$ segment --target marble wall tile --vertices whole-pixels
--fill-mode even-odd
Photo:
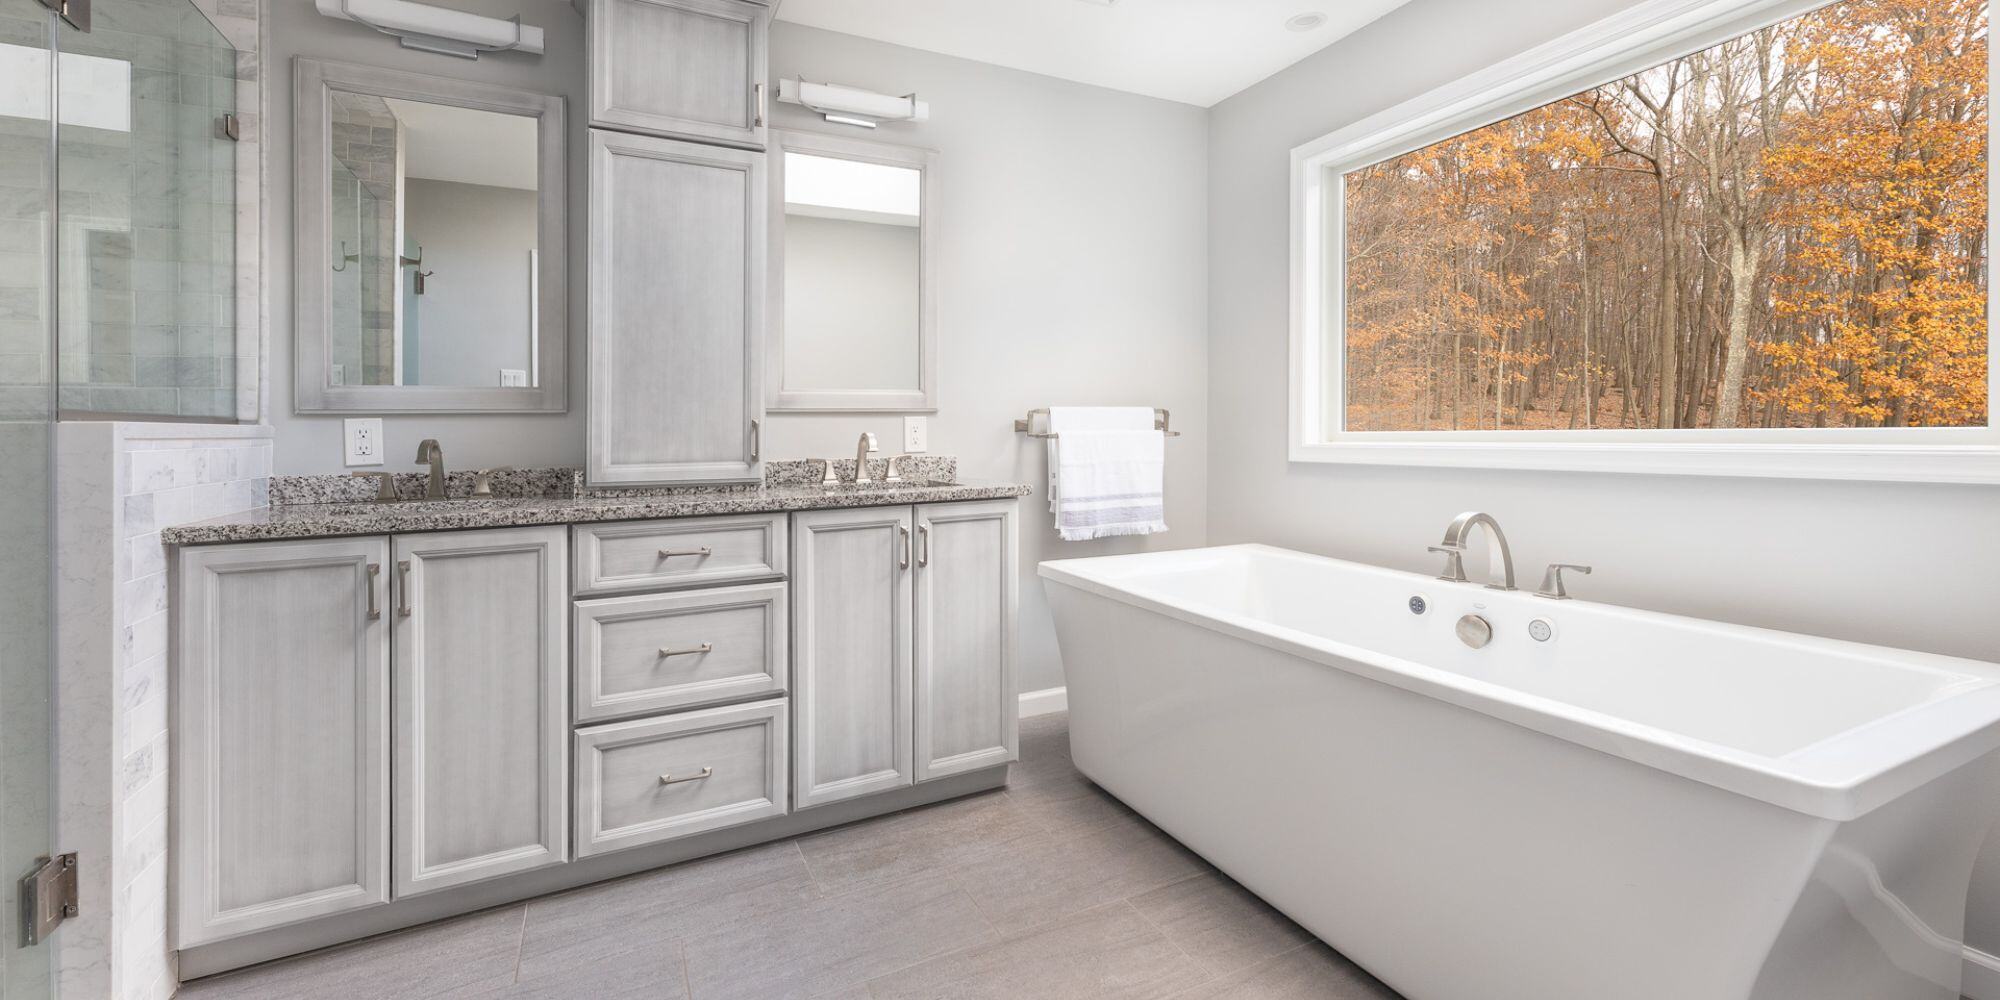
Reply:
[[[202,517],[241,512],[266,503],[271,462],[270,430],[254,425],[71,423],[58,428],[58,492],[63,511],[57,538],[63,650],[59,666],[59,833],[63,843],[103,862],[83,866],[84,907],[59,939],[59,986],[65,995],[126,999],[169,997],[177,986],[177,961],[167,938],[169,657],[168,558],[158,531]]]

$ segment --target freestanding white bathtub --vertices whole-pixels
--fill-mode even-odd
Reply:
[[[1963,914],[1972,861],[2000,802],[2000,666],[1571,601],[1552,601],[1257,545],[1042,562],[1067,674],[1073,758],[1086,775],[1412,1000],[1945,1000],[1959,995]],[[1454,636],[1455,621],[1470,612],[1492,623],[1492,644],[1473,650]],[[1553,626],[1549,641],[1530,638],[1534,618]]]

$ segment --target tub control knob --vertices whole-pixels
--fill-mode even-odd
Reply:
[[[1486,619],[1478,615],[1468,614],[1461,617],[1456,624],[1456,633],[1459,639],[1473,649],[1482,648],[1490,642],[1493,636],[1493,629]]]

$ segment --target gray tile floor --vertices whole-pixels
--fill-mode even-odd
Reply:
[[[1103,998],[1397,1000],[1397,995],[1248,893],[1083,778],[1070,763],[1066,715],[1023,720],[1020,761],[1008,788],[556,895],[188,984],[179,994],[189,1000],[256,998],[574,998],[924,1000]]]

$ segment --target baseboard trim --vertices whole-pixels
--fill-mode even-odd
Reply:
[[[1019,696],[1020,705],[1019,716],[1025,718],[1063,712],[1067,710],[1067,687],[1054,687],[1035,691],[1025,692]],[[2000,996],[1996,996],[1993,1000],[2000,1000]]]
[[[2000,1000],[2000,957],[1966,945],[1961,994],[1970,1000]]]

